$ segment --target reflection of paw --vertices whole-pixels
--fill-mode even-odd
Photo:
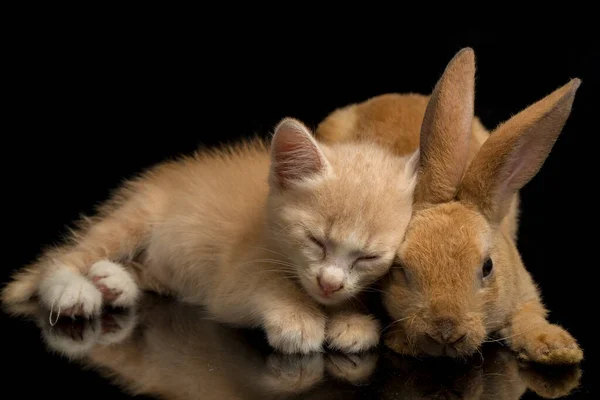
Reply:
[[[550,370],[544,371],[543,369],[537,368],[531,365],[525,365],[520,368],[520,376],[522,380],[527,386],[531,390],[544,398],[560,398],[565,397],[571,392],[579,386],[582,373],[581,369],[575,365],[569,366],[565,369],[561,368],[557,370],[555,366]]]
[[[117,264],[106,260],[102,260],[92,265],[88,277],[102,294],[103,300],[108,304],[121,307],[129,307],[134,305],[139,295],[139,290],[131,275],[122,267]]]
[[[380,326],[377,320],[368,315],[353,313],[342,313],[332,316],[327,325],[326,337],[330,348],[348,353],[354,353],[364,351],[373,348],[378,344],[380,336]]]
[[[63,318],[58,320],[54,326],[51,326],[46,319],[42,331],[42,336],[49,349],[69,358],[78,358],[84,356],[93,348],[101,334],[101,328],[99,319],[85,319],[81,318],[75,319],[67,319]]]
[[[324,316],[316,312],[308,312],[301,310],[288,311],[290,312],[272,313],[268,314],[265,319],[264,326],[269,344],[278,351],[289,354],[299,353],[304,354],[321,351],[325,333],[325,320]]]
[[[353,354],[329,354],[327,357],[326,368],[329,374],[334,377],[343,381],[346,381],[356,385],[365,383],[372,375],[376,367],[379,356],[377,352],[367,352],[369,353]]]
[[[131,308],[125,312],[119,313],[108,313],[101,316],[101,335],[99,339],[99,344],[105,345],[118,343],[129,337],[136,325],[136,315]]]
[[[267,370],[262,379],[263,386],[267,391],[284,394],[297,394],[306,391],[323,379],[324,371],[323,355],[318,353],[307,355],[286,355],[274,353],[270,355],[267,360]]]
[[[81,275],[64,268],[55,271],[41,281],[39,289],[39,295],[42,303],[51,310],[51,314],[72,316],[81,315],[88,317],[99,314],[102,304],[102,296],[99,290],[89,281]]]
[[[538,328],[524,333],[522,338],[519,338],[518,343],[521,348],[517,349],[519,353],[519,358],[526,361],[531,361],[544,364],[575,364],[579,362],[583,359],[583,353],[574,338],[565,330],[558,325],[546,324]]]
[[[131,309],[125,312],[107,313],[90,319],[82,318],[60,318],[56,321],[51,322],[45,313],[40,313],[38,323],[42,331],[42,336],[49,349],[59,353],[69,358],[79,358],[84,356],[88,353],[97,345],[108,345],[120,342],[127,338],[132,332],[136,324],[136,315]]]

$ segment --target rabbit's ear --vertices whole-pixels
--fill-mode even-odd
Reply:
[[[511,197],[533,178],[546,160],[571,111],[575,95],[581,81],[575,78],[565,85],[517,114],[496,128],[489,138],[482,146],[467,170],[458,193],[458,198],[475,203],[489,220],[499,222],[507,212]]]
[[[415,202],[438,203],[451,200],[455,195],[466,165],[474,110],[474,87],[475,59],[473,49],[465,48],[456,54],[447,66],[442,76],[437,83],[429,100],[424,116],[420,136],[419,180],[415,192]]]

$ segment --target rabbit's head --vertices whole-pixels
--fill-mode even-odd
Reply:
[[[575,79],[498,126],[475,154],[469,153],[473,120],[475,63],[472,49],[465,49],[458,53],[449,64],[437,84],[427,105],[420,133],[420,149],[419,172],[415,196],[414,212],[397,255],[397,261],[384,285],[384,305],[397,324],[389,329],[388,335],[404,335],[403,340],[413,353],[436,355],[463,356],[475,352],[490,332],[502,326],[512,305],[519,300],[510,295],[516,291],[513,286],[530,278],[523,269],[517,268],[521,263],[513,238],[503,227],[509,214],[515,211],[518,190],[532,179],[544,162],[568,117],[580,81]]]

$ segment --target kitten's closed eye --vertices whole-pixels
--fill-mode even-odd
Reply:
[[[309,233],[308,237],[311,242],[319,247],[324,249],[325,247],[325,242],[321,240],[310,234]]]
[[[357,258],[357,261],[373,261],[378,259],[381,257],[378,255],[366,255],[368,256],[364,256]]]

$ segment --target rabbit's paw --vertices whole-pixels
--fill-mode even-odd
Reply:
[[[325,336],[325,317],[320,313],[302,310],[282,310],[279,312],[271,312],[266,315],[264,323],[268,341],[271,346],[282,353],[292,354],[297,353],[304,354],[321,351]]]
[[[402,329],[397,329],[384,335],[384,345],[393,351],[398,354],[412,356],[416,355],[415,348],[410,342]]]
[[[341,313],[333,316],[328,322],[326,330],[326,337],[329,347],[334,350],[338,350],[347,353],[355,353],[367,350],[374,347],[378,344],[380,337],[380,326],[378,321],[371,316],[357,313]]]
[[[51,310],[51,316],[56,313],[56,318],[61,315],[74,316],[83,316],[88,317],[99,314],[102,304],[102,294],[92,283],[83,276],[66,268],[61,268],[53,272],[41,281],[39,289],[39,296],[42,303]]]
[[[555,365],[566,364],[575,364],[580,362],[583,358],[583,353],[574,338],[568,332],[558,325],[547,324],[540,327],[524,333],[517,341],[518,345],[519,358],[522,360],[545,364],[551,364]]]
[[[102,260],[92,265],[89,272],[88,277],[102,294],[103,300],[108,304],[118,307],[129,307],[134,305],[139,295],[139,290],[137,285],[129,273],[121,266],[107,260]]]

